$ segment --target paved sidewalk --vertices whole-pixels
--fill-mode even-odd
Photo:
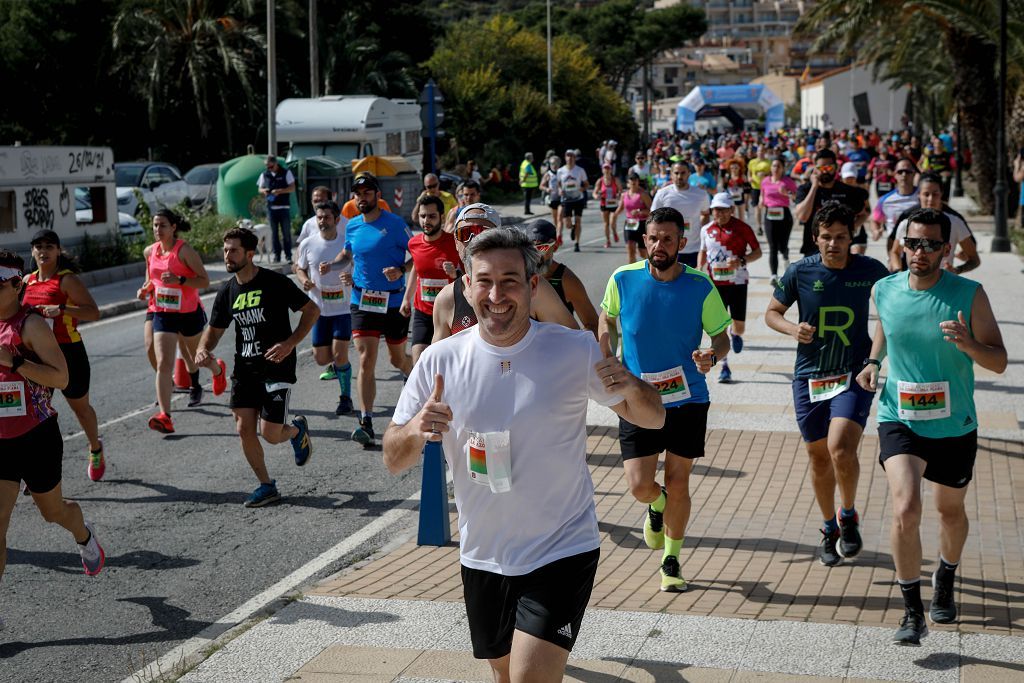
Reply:
[[[676,595],[659,593],[657,573],[660,554],[643,546],[641,527],[643,507],[632,500],[623,477],[612,413],[593,404],[589,416],[588,460],[595,485],[603,552],[592,600],[565,678],[576,681],[736,681],[771,680],[1024,681],[1024,495],[1024,399],[1024,310],[1018,305],[1022,263],[1016,255],[990,253],[990,218],[972,218],[984,264],[973,276],[986,286],[1010,352],[1010,369],[1001,377],[979,369],[976,396],[981,427],[977,465],[967,504],[972,526],[958,578],[959,624],[933,627],[920,648],[901,648],[888,642],[903,609],[888,548],[889,501],[872,420],[861,445],[860,507],[866,548],[860,557],[833,569],[824,568],[813,558],[820,536],[803,447],[793,418],[790,389],[794,342],[765,328],[762,315],[771,294],[766,258],[753,264],[746,349],[730,360],[737,382],[728,386],[713,384],[706,457],[693,470],[693,514],[680,561],[691,591]],[[309,589],[301,598],[229,643],[182,679],[190,683],[230,681],[490,681],[488,666],[471,658],[459,576],[457,538],[446,548],[417,547],[410,529],[407,541]],[[937,523],[930,489],[925,487],[924,577],[929,578],[937,557]],[[881,256],[880,246],[871,244],[868,255]]]

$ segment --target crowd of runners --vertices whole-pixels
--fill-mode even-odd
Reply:
[[[691,508],[690,478],[694,461],[703,456],[714,367],[722,384],[733,380],[727,356],[743,353],[750,264],[767,251],[774,294],[764,316],[768,327],[794,339],[793,403],[821,516],[817,560],[830,568],[862,552],[857,495],[860,439],[877,392],[881,463],[893,498],[891,546],[906,609],[893,640],[916,644],[927,632],[920,585],[921,479],[932,481],[941,531],[929,616],[936,624],[956,621],[954,579],[968,527],[964,501],[977,448],[973,365],[1001,373],[1008,363],[996,320],[982,286],[960,275],[981,264],[968,222],[947,205],[950,169],[938,152],[953,145],[936,137],[926,149],[908,132],[886,135],[854,129],[843,133],[657,137],[623,169],[613,140],[600,149],[601,175],[592,179],[578,162],[579,150],[547,155],[539,170],[523,161],[527,207],[536,186],[552,216],[510,226],[482,199],[480,184],[469,178],[448,194],[429,173],[413,213],[415,233],[383,202],[376,177],[360,173],[348,199],[319,186],[311,192],[313,214],[299,235],[292,276],[255,265],[258,237],[241,226],[223,235],[223,261],[231,277],[219,288],[208,318],[198,294],[211,282],[196,251],[187,244],[188,223],[169,209],[156,212],[140,296],[148,305],[143,338],[155,373],[155,410],[147,426],[165,435],[175,430],[170,408],[174,368],[179,357],[190,377],[189,406],[203,402],[200,369],[210,371],[215,396],[227,391],[242,452],[259,484],[243,504],[258,508],[282,499],[265,463],[263,444],[290,444],[297,467],[309,462],[314,444],[306,418],[289,410],[298,378],[296,347],[310,335],[319,379],[338,383],[337,415],[358,417],[352,441],[375,447],[376,369],[381,340],[406,385],[383,435],[384,464],[395,473],[415,466],[426,441],[440,441],[454,480],[466,601],[475,656],[489,660],[498,680],[557,680],[578,634],[597,567],[600,542],[586,455],[586,412],[590,398],[617,413],[624,472],[631,494],[644,506],[643,539],[659,556],[660,591],[686,591],[680,560]],[[62,444],[51,394],[60,388],[89,441],[88,476],[100,482],[107,462],[89,395],[89,362],[77,323],[99,318],[97,306],[63,254],[57,234],[44,230],[32,237],[33,270],[16,254],[0,251],[0,444],[6,453],[34,453],[35,458],[0,458],[0,532],[6,533],[21,482],[45,518],[73,534],[89,576],[103,569],[104,552],[79,506],[60,495]],[[599,204],[607,249],[618,241],[621,218],[626,264],[612,272],[596,307],[577,274],[555,259],[566,235],[579,248],[588,198]],[[214,353],[223,335],[233,325],[236,346],[230,367]],[[863,255],[868,239],[886,240],[886,263]],[[795,221],[802,223],[801,256],[791,261],[788,245]],[[880,321],[869,329],[871,301]],[[887,382],[877,379],[887,361]],[[795,303],[796,322],[785,317]]]

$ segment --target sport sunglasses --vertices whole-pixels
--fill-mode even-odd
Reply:
[[[905,237],[903,240],[903,246],[912,252],[915,252],[919,249],[923,249],[926,254],[931,254],[941,250],[945,243],[943,240],[935,240],[924,238],[915,238]]]

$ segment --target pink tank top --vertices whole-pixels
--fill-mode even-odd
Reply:
[[[170,251],[164,253],[159,242],[154,244],[150,252],[148,264],[149,276],[154,288],[153,292],[154,302],[153,311],[163,313],[192,313],[199,307],[199,296],[196,288],[179,285],[177,277],[195,277],[196,273],[180,260],[179,253],[185,242],[179,239]],[[162,282],[161,275],[165,272],[169,272],[177,278],[168,283]]]
[[[51,403],[53,388],[40,386],[6,366],[0,366],[0,439],[10,439],[26,434],[47,419],[57,414]],[[8,350],[16,357],[20,356],[30,360],[37,359],[24,345],[21,332],[25,321],[29,314],[35,314],[29,306],[24,306],[13,317],[6,320],[0,320],[0,345]]]
[[[646,220],[649,213],[644,204],[642,194],[638,193],[635,195],[627,191],[623,196],[622,200],[627,219],[633,219]]]

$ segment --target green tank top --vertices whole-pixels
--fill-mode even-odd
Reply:
[[[928,290],[919,291],[909,288],[909,271],[904,271],[880,280],[876,285],[875,300],[887,344],[888,376],[880,394],[878,422],[902,422],[920,436],[935,439],[961,436],[977,429],[977,418],[974,401],[974,372],[972,359],[943,338],[939,325],[943,321],[956,320],[958,311],[962,311],[969,327],[971,322],[970,312],[979,283],[944,271],[936,284]]]

